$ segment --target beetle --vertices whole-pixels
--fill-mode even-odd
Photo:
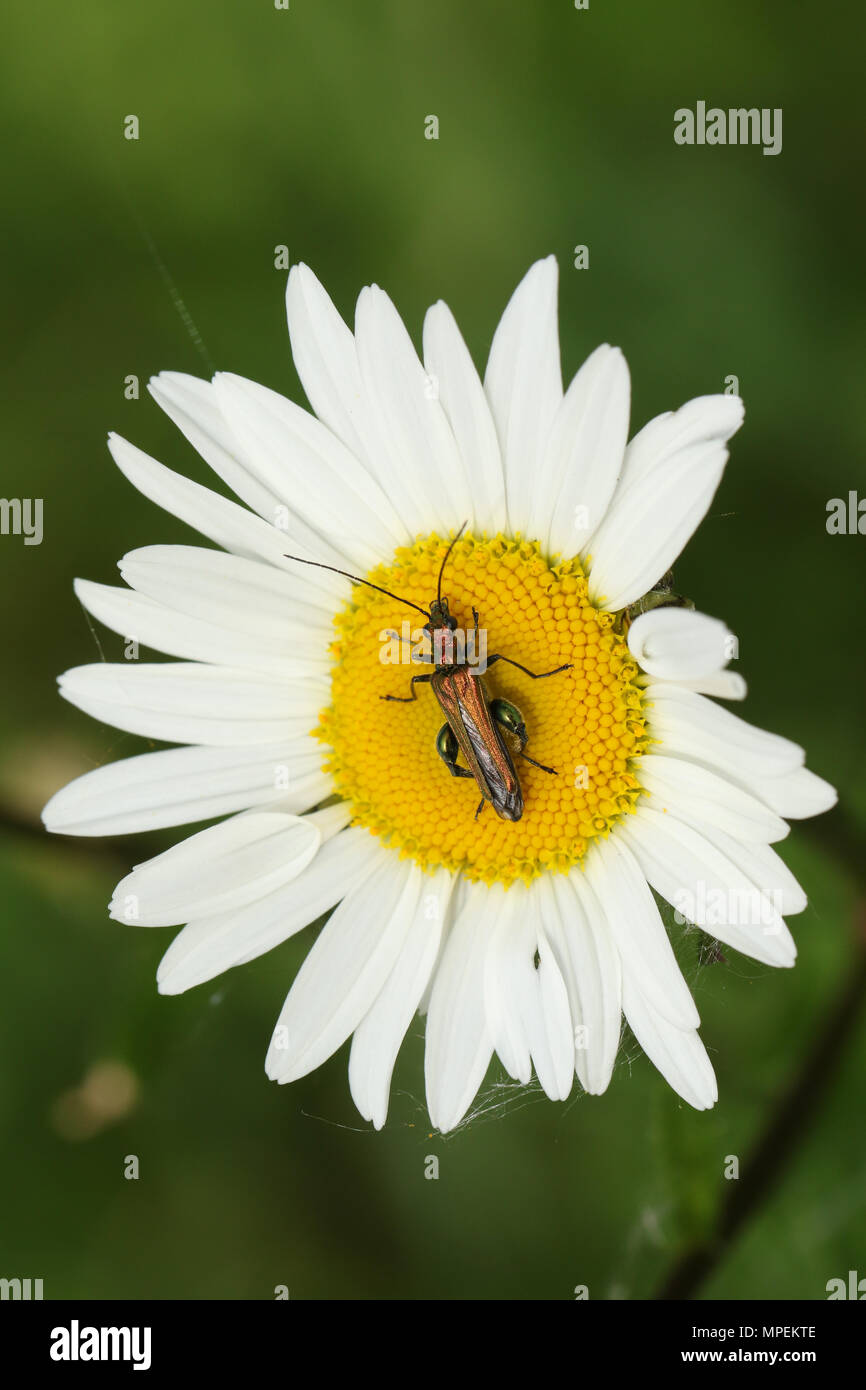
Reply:
[[[417,700],[417,685],[429,683],[446,719],[436,736],[436,750],[453,777],[474,779],[482,795],[475,815],[477,819],[487,801],[502,820],[516,822],[522,817],[524,806],[522,790],[507,737],[515,743],[518,756],[552,776],[556,770],[536,761],[525,752],[528,735],[521,711],[510,701],[490,697],[483,676],[457,654],[453,635],[459,624],[449,610],[448,598],[442,595],[442,581],[447,561],[466,525],[465,521],[448,547],[439,572],[436,598],[427,610],[375,584],[334,567],[292,556],[285,557],[340,573],[357,584],[366,585],[416,609],[425,616],[424,630],[430,634],[435,671],[412,676],[408,696],[384,695],[383,700],[406,703]],[[572,668],[570,663],[539,674],[498,652],[487,657],[486,668],[501,660],[515,667],[534,680],[543,679]],[[474,636],[478,638],[479,614],[473,606]],[[468,767],[457,763],[461,752]]]

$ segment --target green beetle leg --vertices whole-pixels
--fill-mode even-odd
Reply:
[[[519,754],[529,763],[550,774],[555,775],[555,770],[538,762],[525,753],[524,749],[528,741],[528,735],[523,717],[519,709],[509,701],[500,698],[496,698],[491,701],[491,714],[496,723],[517,740]]]
[[[472,772],[457,765],[457,758],[459,754],[459,744],[449,724],[445,723],[440,729],[436,739],[436,748],[439,755],[448,768],[453,777],[473,778]]]

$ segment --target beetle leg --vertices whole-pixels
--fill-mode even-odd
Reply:
[[[493,718],[501,727],[514,736],[518,743],[518,753],[529,763],[550,774],[555,775],[555,770],[538,762],[525,753],[524,749],[528,741],[528,735],[522,715],[518,708],[509,701],[497,698],[491,701],[491,713]]]
[[[449,724],[445,723],[440,729],[436,739],[436,748],[440,757],[445,763],[453,777],[473,778],[472,772],[457,765],[457,758],[459,754],[459,744]]]
[[[572,663],[562,665],[547,672],[541,673],[534,673],[524,666],[517,662],[500,654],[495,654],[487,657],[487,665],[488,669],[493,663],[503,660],[520,670],[534,680],[545,678],[572,668]]]
[[[521,749],[520,752],[520,756],[522,757],[532,765],[549,774],[556,775],[556,770],[537,761],[532,758]]]
[[[433,673],[413,675],[410,682],[412,693],[409,697],[401,697],[390,695],[379,696],[383,700],[398,702],[409,702],[417,700],[417,692],[415,688],[416,683],[420,683],[429,682],[432,678]]]
[[[474,818],[476,822],[484,808],[486,800],[483,796],[477,808]]]
[[[493,698],[490,703],[491,714],[496,723],[517,739],[521,750],[527,741],[528,737],[524,720],[520,710],[511,702],[501,698]]]

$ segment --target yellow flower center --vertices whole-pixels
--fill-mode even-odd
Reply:
[[[506,735],[523,794],[524,811],[519,821],[502,820],[488,803],[475,820],[481,791],[473,779],[453,777],[436,751],[436,738],[446,716],[428,683],[416,683],[417,700],[398,704],[379,697],[409,695],[412,675],[432,673],[433,664],[412,662],[412,635],[419,640],[425,617],[373,590],[357,586],[351,603],[337,615],[331,705],[321,716],[318,735],[329,749],[326,765],[340,795],[352,802],[353,820],[428,869],[442,865],[469,878],[508,885],[518,879],[529,880],[546,870],[567,871],[582,859],[590,842],[633,808],[640,793],[634,761],[648,746],[637,667],[622,636],[614,630],[614,615],[594,607],[588,598],[586,577],[577,559],[549,566],[536,543],[504,538],[482,540],[464,534],[451,552],[441,589],[460,628],[470,642],[475,606],[488,659],[496,652],[538,673],[569,663],[571,669],[538,681],[500,660],[483,676],[490,698],[505,698],[520,709],[528,732],[526,754],[556,771],[553,776],[517,755],[515,741]],[[438,573],[449,542],[434,535],[396,551],[393,563],[376,568],[366,578],[427,610],[436,595]],[[400,645],[388,631],[411,636]]]

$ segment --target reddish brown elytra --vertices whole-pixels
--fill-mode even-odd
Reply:
[[[535,761],[524,751],[529,737],[520,710],[506,699],[490,698],[483,674],[459,653],[453,635],[458,629],[457,619],[449,613],[448,599],[442,595],[442,579],[449,556],[465,528],[465,521],[448,547],[439,572],[436,599],[431,602],[429,611],[375,584],[334,567],[292,556],[285,557],[342,574],[354,583],[366,585],[416,609],[425,616],[424,630],[430,633],[434,671],[412,676],[409,696],[385,695],[384,700],[407,703],[417,700],[417,685],[429,683],[446,719],[437,736],[435,747],[453,777],[474,778],[482,797],[475,818],[488,801],[499,817],[510,822],[520,820],[524,807],[523,794],[508,739],[514,744],[516,754],[548,774],[555,775],[555,770]],[[532,679],[543,679],[571,668],[569,663],[539,674],[498,653],[487,656],[486,669],[501,660],[517,668]],[[472,651],[478,652],[479,615],[473,606],[474,636]],[[457,763],[461,752],[467,767]]]

